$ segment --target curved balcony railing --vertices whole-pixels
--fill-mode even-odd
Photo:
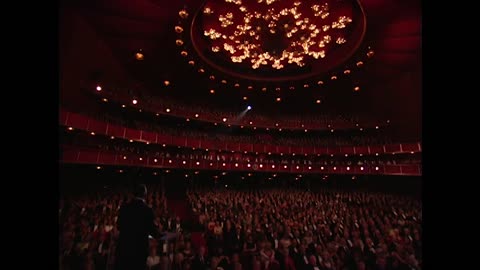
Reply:
[[[266,164],[259,162],[226,161],[195,159],[191,159],[156,157],[134,154],[117,153],[93,149],[84,149],[76,147],[63,147],[60,162],[65,163],[101,165],[122,166],[149,167],[163,169],[217,170],[232,171],[265,172],[315,174],[353,174],[358,175],[362,174],[369,175],[412,175],[417,176],[421,175],[421,164],[375,165],[332,165],[310,164],[284,164],[280,162]]]
[[[139,98],[127,92],[110,92],[106,90],[96,93],[104,99],[112,100],[119,104],[119,106],[125,107],[129,106],[159,115],[164,115],[177,117],[185,119],[193,119],[210,123],[217,123],[221,125],[240,126],[247,128],[253,128],[279,130],[279,129],[290,130],[330,130],[371,129],[384,127],[387,123],[383,122],[364,119],[360,120],[336,118],[325,116],[309,116],[309,118],[300,118],[294,117],[289,119],[288,117],[274,118],[270,116],[254,115],[247,113],[240,119],[237,118],[239,113],[214,111],[203,108],[197,108],[190,106],[182,105],[167,101],[156,100],[152,98],[145,99]],[[131,103],[135,98],[136,104]],[[222,120],[226,117],[226,121]]]
[[[384,145],[362,146],[315,147],[309,146],[291,146],[273,145],[266,143],[245,143],[222,141],[206,139],[199,139],[188,137],[172,135],[132,129],[96,120],[80,114],[68,112],[61,110],[60,115],[59,123],[64,126],[76,129],[84,130],[90,133],[121,138],[129,140],[174,146],[204,149],[241,152],[247,152],[275,154],[293,154],[316,155],[341,155],[345,154],[352,155],[357,155],[411,153],[421,152],[421,147],[420,143],[400,143]]]

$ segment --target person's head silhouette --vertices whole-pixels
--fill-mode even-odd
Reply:
[[[147,189],[145,185],[143,184],[136,184],[133,190],[133,194],[135,197],[142,198],[142,199],[146,197],[147,193]]]

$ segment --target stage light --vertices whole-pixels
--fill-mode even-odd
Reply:
[[[364,167],[360,167],[360,170],[363,171],[364,169]]]
[[[159,161],[156,159],[154,159],[155,164],[157,162]]]
[[[186,164],[186,161],[182,161],[183,164]]]
[[[96,167],[98,171],[99,170],[102,168],[99,166]]]
[[[135,99],[133,99],[132,102],[134,105],[138,103],[139,102]]]
[[[73,130],[73,127],[68,127],[68,130],[71,130],[69,131]]]
[[[247,106],[247,110],[251,110],[253,108],[251,106]]]
[[[200,165],[200,162],[197,161],[196,164],[197,166]]]
[[[225,122],[228,120],[225,118],[223,118],[222,121]]]
[[[375,167],[375,170],[378,171],[379,169],[379,167]]]
[[[90,133],[92,136],[96,134],[93,132]]]
[[[97,91],[101,91],[102,89],[102,87],[101,86],[97,86],[96,89]]]
[[[108,99],[104,98],[103,97],[102,101],[107,102],[108,102]]]

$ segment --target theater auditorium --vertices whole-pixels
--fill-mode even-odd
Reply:
[[[59,5],[59,154],[58,255],[59,268],[66,270],[189,270],[422,270],[422,119],[421,6],[419,0],[134,0],[60,0]],[[141,266],[127,266],[134,259]],[[148,227],[144,235],[138,232]]]

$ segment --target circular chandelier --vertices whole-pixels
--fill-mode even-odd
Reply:
[[[366,28],[366,21],[364,12],[358,0],[306,0],[302,1],[294,0],[205,0],[192,17],[186,10],[179,11],[179,15],[183,20],[191,17],[190,30],[190,37],[191,45],[201,59],[211,67],[236,78],[258,81],[287,81],[307,79],[329,71],[347,61],[355,52],[362,42]],[[176,29],[178,34],[181,29]]]

